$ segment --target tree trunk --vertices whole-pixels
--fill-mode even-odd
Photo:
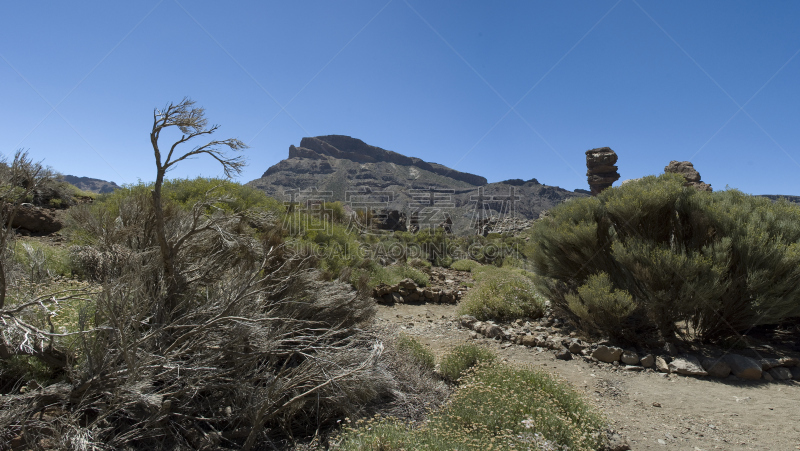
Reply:
[[[4,308],[5,301],[7,288],[5,271],[4,264],[2,260],[4,256],[2,251],[0,251],[0,309]],[[2,243],[3,246],[6,243]]]
[[[166,288],[166,293],[164,303],[161,308],[160,317],[161,322],[167,322],[171,314],[177,306],[181,286],[175,266],[174,257],[174,250],[167,239],[161,192],[164,175],[163,169],[159,168],[158,174],[152,194],[153,204],[156,222],[156,235],[160,248]]]

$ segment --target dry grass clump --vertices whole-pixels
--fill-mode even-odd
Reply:
[[[393,418],[379,418],[358,422],[346,430],[331,449],[344,450],[389,450],[393,449],[458,450],[514,450],[519,449],[587,451],[601,449],[605,438],[605,418],[568,384],[546,373],[529,368],[516,369],[506,365],[480,365],[462,379],[461,387],[457,390],[445,408],[431,414],[427,422],[418,427]]]

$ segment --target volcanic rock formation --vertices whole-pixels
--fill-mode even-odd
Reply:
[[[248,184],[278,199],[302,203],[312,197],[329,202],[339,201],[356,212],[369,211],[373,214],[372,227],[388,230],[415,230],[430,226],[459,233],[471,230],[477,220],[495,217],[497,221],[510,217],[536,219],[540,213],[568,199],[588,195],[583,190],[575,192],[539,183],[536,179],[527,180],[515,179],[489,184],[484,177],[454,170],[445,166],[370,145],[358,139],[340,135],[304,137],[298,146],[290,145],[288,158],[273,165],[262,176]]]
[[[591,189],[591,194],[595,196],[604,189],[609,187],[621,177],[617,172],[617,168],[616,164],[618,157],[614,151],[608,147],[590,149],[586,151],[587,173],[588,183]]]
[[[701,177],[698,171],[694,168],[692,163],[688,161],[683,161],[681,162],[673,160],[665,168],[665,173],[674,173],[682,175],[686,180],[685,186],[691,186],[701,191],[712,191],[712,186],[701,181]]]

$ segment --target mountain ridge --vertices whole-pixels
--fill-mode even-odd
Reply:
[[[445,166],[370,145],[359,139],[340,134],[302,138],[299,146],[290,145],[288,157],[267,169],[260,178],[247,183],[275,198],[288,200],[288,196],[302,195],[304,190],[313,190],[318,197],[324,192],[326,201],[352,202],[356,198],[362,201],[367,198],[378,199],[385,210],[405,213],[409,218],[421,211],[446,210],[431,220],[438,223],[450,219],[457,230],[470,230],[478,218],[513,215],[526,219],[537,219],[542,212],[569,198],[587,196],[585,190],[570,191],[540,184],[534,177],[529,180],[513,179],[489,184],[485,177],[454,170]]]

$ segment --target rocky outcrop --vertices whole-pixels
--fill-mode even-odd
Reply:
[[[82,190],[100,194],[110,193],[121,188],[115,182],[86,177],[80,177],[72,175],[64,175],[63,180],[77,187]]]
[[[480,221],[476,221],[475,228],[478,235],[486,236],[490,233],[508,234],[515,235],[521,232],[529,229],[533,226],[534,220],[510,217],[506,218],[490,217],[492,218],[486,218]]]
[[[708,184],[701,181],[701,177],[698,171],[694,168],[692,162],[684,161],[681,162],[673,160],[664,169],[665,173],[675,173],[684,177],[686,181],[685,186],[691,186],[701,191],[712,191],[711,185]]]
[[[16,229],[21,229],[27,232],[35,234],[48,234],[57,232],[63,227],[63,223],[57,216],[54,209],[47,209],[34,206],[30,204],[23,204],[17,208],[12,221],[11,226]],[[6,211],[2,217],[8,216]]]
[[[374,146],[369,145],[358,139],[342,135],[326,135],[328,136],[308,137],[302,138],[299,148],[291,145],[289,149],[289,158],[301,158],[321,160],[330,157],[338,159],[344,159],[360,163],[391,163],[399,165],[416,167],[433,173],[477,186],[482,186],[488,183],[486,178],[476,175],[457,171],[436,163],[430,163],[418,158],[410,157]],[[264,175],[269,175],[269,170]]]
[[[299,146],[289,146],[289,157],[271,166],[261,177],[247,184],[281,201],[302,204],[310,199],[343,203],[350,213],[360,213],[362,218],[371,217],[375,220],[367,224],[358,224],[360,229],[367,227],[376,229],[413,231],[431,228],[451,229],[454,234],[465,234],[474,230],[476,224],[489,218],[497,224],[491,231],[518,229],[518,226],[499,225],[508,218],[537,219],[542,211],[549,209],[568,199],[582,197],[587,194],[541,184],[535,179],[514,179],[488,184],[484,177],[453,170],[445,166],[380,148],[348,136],[331,135],[303,138]]]
[[[592,195],[597,195],[604,189],[609,187],[621,177],[617,172],[617,168],[616,164],[618,157],[616,153],[608,147],[590,149],[586,151],[587,176]]]
[[[438,303],[453,304],[457,303],[461,296],[460,292],[445,288],[431,287],[420,287],[411,279],[406,278],[394,285],[381,284],[373,289],[373,296],[380,304],[392,305],[398,303],[421,303],[425,302]]]

